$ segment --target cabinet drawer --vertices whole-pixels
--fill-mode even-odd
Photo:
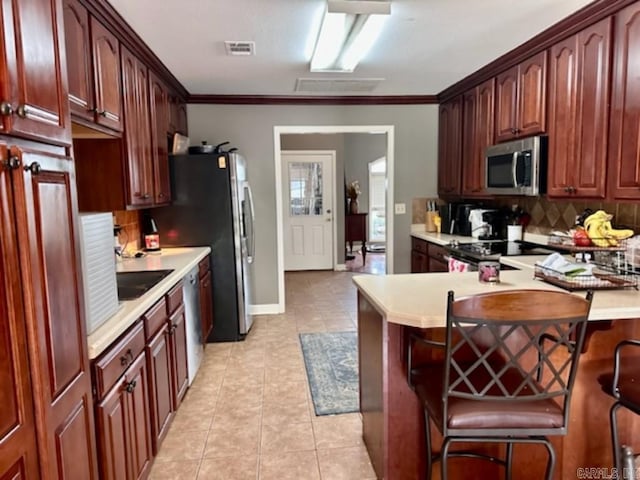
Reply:
[[[443,263],[448,263],[447,252],[444,248],[438,245],[433,244],[429,243],[428,246],[428,256],[434,258]]]
[[[414,237],[412,237],[412,250],[414,250],[422,253],[427,254],[427,242],[424,240],[418,239]]]
[[[201,280],[204,275],[205,275],[210,268],[210,258],[211,257],[207,256],[199,262],[199,276]]]
[[[94,364],[94,373],[96,392],[100,400],[112,387],[145,348],[145,339],[143,323],[139,320],[132,329],[110,347]]]
[[[172,315],[183,303],[183,281],[180,281],[168,292],[166,297],[167,307],[167,315]]]
[[[147,340],[151,339],[161,327],[165,326],[168,319],[165,297],[163,297],[143,315],[145,334]]]

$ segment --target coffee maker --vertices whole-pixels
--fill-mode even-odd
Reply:
[[[471,210],[478,208],[477,205],[468,203],[462,203],[457,205],[455,219],[455,225],[452,233],[463,236],[471,236],[472,230],[471,223],[469,217]]]
[[[482,219],[489,227],[489,234],[479,237],[479,239],[486,240],[505,240],[507,237],[507,212],[500,210],[490,210],[482,213]]]
[[[438,207],[441,220],[441,232],[445,234],[456,234],[456,222],[457,208],[459,203],[450,202],[448,203],[442,204]]]

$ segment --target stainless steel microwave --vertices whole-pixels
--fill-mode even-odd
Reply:
[[[485,164],[485,191],[490,194],[501,195],[518,195],[535,196],[546,192],[546,172],[547,136],[535,136],[491,146],[486,149]]]

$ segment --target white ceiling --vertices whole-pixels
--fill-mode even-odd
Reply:
[[[187,89],[193,94],[293,95],[297,78],[384,78],[371,95],[423,95],[436,94],[592,1],[584,0],[392,0],[392,13],[385,25],[383,33],[367,56],[352,74],[309,73],[309,61],[325,3],[320,0],[108,0]],[[224,40],[243,41],[256,41],[256,56],[226,56]]]

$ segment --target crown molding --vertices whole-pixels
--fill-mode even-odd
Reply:
[[[401,95],[379,96],[326,96],[276,95],[213,95],[198,94],[187,97],[187,104],[224,104],[247,105],[399,105],[422,104],[438,104],[438,97],[434,95]]]
[[[492,78],[536,54],[549,48],[560,41],[613,14],[638,0],[596,0],[576,12],[558,22],[526,42],[517,47],[461,80],[442,91],[437,96],[441,104],[447,101]]]

